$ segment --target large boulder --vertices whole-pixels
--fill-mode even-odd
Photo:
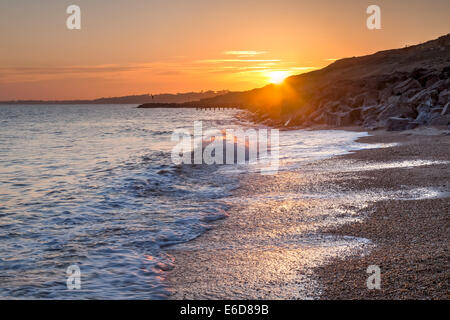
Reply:
[[[449,86],[445,80],[440,80],[436,82],[429,87],[426,88],[429,90],[438,90],[439,92],[443,90]]]
[[[363,127],[367,128],[371,130],[375,130],[375,129],[379,128],[378,122],[376,118],[377,117],[372,116],[371,117],[365,118],[364,117],[363,124],[362,122]]]
[[[379,103],[384,103],[388,101],[388,100],[393,94],[393,92],[392,87],[386,87],[379,92],[378,99],[381,102]]]
[[[318,124],[326,124],[325,112],[324,114],[324,112],[320,113],[320,114],[313,117],[310,117],[309,120],[310,121],[313,123]]]
[[[383,111],[378,115],[377,120],[384,122],[389,118],[393,117],[398,118],[411,118],[415,119],[417,117],[417,113],[413,106],[408,103],[400,101],[397,103],[390,104],[386,107],[385,107]]]
[[[310,114],[309,115],[307,120],[317,123],[318,123],[321,116],[323,112],[321,109],[318,109],[314,111]]]
[[[361,111],[362,113],[362,108],[356,108],[358,109],[354,109],[350,111],[349,110],[349,115],[352,121],[355,122],[359,121],[363,118],[362,117]]]
[[[450,125],[450,115],[446,114],[447,115],[443,115],[437,114],[438,115],[433,116],[429,123],[430,125],[435,126],[445,126]]]
[[[422,90],[418,89],[412,89],[410,90],[409,90],[405,92],[401,95],[401,99],[405,100],[409,100],[410,99],[420,92]]]
[[[449,101],[450,103],[450,90],[446,89],[448,90],[443,90],[439,95],[438,100],[438,104],[442,105],[446,105]]]
[[[378,103],[378,95],[379,95],[377,91],[368,91],[365,96],[364,99],[362,107],[363,106],[370,106],[377,105]]]
[[[399,95],[412,89],[422,89],[422,87],[419,81],[418,81],[414,79],[410,78],[394,86],[393,91],[393,92],[395,95]]]
[[[419,92],[409,99],[409,103],[415,106],[420,105],[418,104],[424,103],[433,104],[433,102],[437,101],[439,95],[437,90],[436,89],[432,90],[426,89]]]
[[[342,112],[337,115],[338,119],[337,120],[337,125],[340,126],[349,126],[354,124],[354,123],[351,117],[350,112]]]
[[[366,93],[361,93],[353,97],[351,104],[354,107],[361,107],[363,105],[366,95]]]
[[[413,127],[418,126],[409,118],[391,117],[387,119],[386,124],[386,130],[389,131],[400,131],[415,128]]]
[[[284,126],[297,126],[303,124],[307,118],[308,117],[304,114],[300,112],[297,112],[287,119],[288,120],[284,122]]]
[[[377,117],[379,113],[383,111],[385,107],[384,105],[378,105],[374,106],[363,107],[359,110],[361,110],[361,116],[362,118],[366,118],[372,116],[373,116]]]
[[[439,115],[443,112],[444,108],[445,107],[439,106],[435,106],[437,107],[432,107],[430,111],[432,115],[433,114],[439,114]]]
[[[336,114],[330,111],[325,111],[321,116],[320,122],[318,123],[324,123],[329,125],[334,126],[338,125],[338,118]]]
[[[441,115],[446,115],[450,114],[450,102],[448,102],[444,107],[441,113]]]
[[[417,109],[418,115],[416,118],[414,122],[421,125],[426,124],[427,124],[430,119],[431,111],[431,106],[427,104],[420,104]]]
[[[334,126],[346,126],[353,125],[360,120],[360,109],[356,109],[343,112],[333,112],[327,111],[312,120],[316,123],[323,123]]]
[[[363,122],[363,126],[367,128],[374,129],[378,127],[378,123],[377,118],[380,112],[384,109],[384,105],[380,105],[378,106],[364,107],[360,109],[360,118]]]
[[[432,75],[426,78],[425,87],[427,87],[427,88],[431,86],[440,81],[439,75],[436,74],[432,74]]]
[[[426,73],[418,79],[419,83],[424,87],[429,87],[435,83],[436,82],[440,80],[439,73],[438,71],[434,70],[431,71]]]
[[[339,101],[330,101],[324,104],[323,109],[327,112],[333,112],[337,111],[341,104],[341,102]]]
[[[400,102],[401,96],[392,96],[388,98],[386,102],[387,105],[394,104],[396,104]]]
[[[349,105],[342,103],[343,104],[339,104],[336,108],[336,111],[339,112],[348,112],[352,110],[352,109]]]

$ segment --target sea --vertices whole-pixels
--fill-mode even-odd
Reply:
[[[176,130],[193,131],[195,121],[202,121],[203,128],[228,129],[258,129],[262,126],[246,121],[243,110],[140,109],[135,105],[0,105],[0,299],[166,299],[171,293],[165,276],[174,266],[174,262],[167,250],[175,245],[191,241],[211,229],[214,221],[225,219],[230,205],[225,199],[239,192],[240,181],[246,174],[254,174],[253,166],[243,164],[208,165],[174,164],[171,156],[175,143],[172,136]],[[373,146],[355,141],[368,133],[337,130],[280,130],[278,150],[280,163],[279,170],[292,170],[305,164]],[[73,276],[81,278],[78,286]]]

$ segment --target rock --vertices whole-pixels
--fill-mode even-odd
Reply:
[[[438,100],[438,104],[445,105],[449,102],[450,102],[450,92],[447,88],[447,90],[443,90],[439,95]]]
[[[355,107],[361,107],[363,105],[366,95],[366,93],[362,93],[360,94],[355,96],[352,101],[351,105]]]
[[[450,124],[450,115],[446,114],[448,115],[438,115],[434,117],[430,120],[429,124],[433,126],[446,126]]]
[[[392,95],[393,94],[392,89],[391,87],[387,87],[385,88],[379,92],[378,99],[381,103],[385,103]],[[358,106],[360,106],[363,104],[361,103],[362,104]]]
[[[430,119],[430,114],[431,108],[428,104],[422,103],[416,109],[418,114],[415,121],[414,122],[418,124],[427,124]]]
[[[440,79],[439,76],[439,72],[435,70],[430,70],[432,71],[426,71],[422,76],[417,79],[422,86],[424,87],[428,87],[432,85],[437,81]]]
[[[333,112],[327,111],[312,120],[316,123],[323,123],[334,126],[346,126],[353,125],[357,121],[359,121],[360,111],[361,110],[355,109],[350,111],[344,112]]]
[[[341,117],[337,114],[332,112],[327,112],[323,115],[325,116],[325,120],[328,125],[336,126],[340,125],[340,121],[339,117]]]
[[[408,118],[391,117],[387,119],[386,124],[386,129],[389,131],[400,131],[414,128],[417,125],[412,122],[412,119]]]
[[[395,104],[399,102],[401,97],[402,96],[392,96],[387,99],[387,103],[385,104]]]
[[[428,123],[430,119],[430,114],[425,112],[421,112],[414,121],[414,123],[416,123],[420,125],[423,125]]]
[[[414,123],[418,124],[419,125],[423,125],[428,123],[430,119],[430,115],[427,113],[419,113],[419,114],[415,120],[414,119]]]
[[[378,128],[378,123],[375,117],[368,117],[370,118],[365,118],[363,122],[363,127],[368,128],[372,130],[374,130]]]
[[[422,89],[422,87],[420,83],[416,80],[410,78],[394,86],[393,91],[394,94],[398,95],[408,91],[412,89]]]
[[[430,105],[426,103],[423,103],[419,105],[416,109],[418,113],[424,112],[429,113],[431,112],[431,107],[432,109],[431,105]]]
[[[439,92],[445,89],[448,85],[447,85],[445,80],[439,80],[429,87],[428,90],[438,90]]]
[[[421,103],[427,103],[431,105],[433,102],[437,100],[437,96],[438,92],[437,90],[430,90],[426,89],[419,92],[408,100],[409,103],[415,106],[419,105]]]
[[[348,126],[353,124],[354,123],[351,117],[350,112],[345,112],[347,113],[341,113],[336,116],[338,116],[337,123],[338,126]]]
[[[336,125],[341,126],[347,126],[354,125],[361,122],[361,110],[359,107],[358,109],[354,109],[346,112],[341,112],[336,114],[337,119],[336,121]]]
[[[413,89],[409,90],[405,92],[401,95],[401,99],[409,100],[410,99],[415,96],[415,95],[421,91],[421,90],[416,89]]]
[[[450,114],[450,102],[448,102],[445,106],[443,110],[442,111],[441,115],[446,115]]]
[[[417,108],[418,115],[414,122],[421,125],[428,123],[428,122],[430,119],[431,112],[431,108],[430,105],[426,104],[420,104]]]
[[[315,119],[320,117],[323,112],[322,110],[318,109],[314,111],[308,116],[308,119],[311,121],[316,122]]]
[[[427,76],[434,72],[435,72],[435,70],[431,70],[424,68],[417,68],[412,71],[414,72],[411,72],[410,77],[417,80],[422,79]]]
[[[349,112],[349,115],[352,122],[356,122],[361,120],[361,114],[362,108],[356,108],[358,109],[354,109]]]
[[[427,73],[427,69],[423,68],[416,68],[416,70],[415,68],[411,74],[411,77],[415,79],[419,79],[420,78],[425,74]]]
[[[284,124],[285,128],[287,126],[296,126],[302,124],[304,121],[304,115],[298,114],[294,114],[294,115],[288,118],[287,120],[285,119]]]
[[[339,104],[341,105],[337,106],[336,111],[341,112],[348,112],[352,110],[353,109],[349,106],[345,104]]]
[[[361,108],[361,114],[363,118],[366,118],[371,116],[375,116],[375,119],[381,111],[384,110],[384,105],[379,105],[381,106],[375,106],[365,107]]]
[[[391,104],[389,105],[378,115],[377,120],[384,122],[385,121],[389,118],[391,117],[398,118],[411,118],[415,119],[417,117],[417,113],[411,105],[407,103],[401,102],[400,102],[396,104]]]
[[[439,106],[437,107],[435,107],[431,108],[430,113],[433,114],[441,114],[443,112],[444,108]]]
[[[363,106],[370,106],[377,105],[378,103],[378,92],[376,91],[369,91],[366,95],[363,102]]]
[[[364,128],[367,128],[371,130],[374,130],[378,128],[378,123],[376,118],[366,118],[365,120],[364,118],[363,124],[362,124]]]
[[[361,119],[363,122],[363,126],[371,129],[375,129],[378,125],[377,120],[378,115],[382,109],[383,105],[380,106],[364,107],[360,109],[360,115]]]
[[[427,77],[425,84],[425,87],[429,88],[430,87],[439,81],[440,81],[440,79],[438,75],[436,74],[432,74],[431,76]]]
[[[325,124],[325,122],[326,124],[325,113],[321,113],[321,114],[313,118],[310,118],[313,123],[320,124]]]

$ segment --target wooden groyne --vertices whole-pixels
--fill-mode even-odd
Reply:
[[[199,106],[201,107],[195,107],[197,111],[198,110],[211,110],[216,111],[217,108],[217,110],[234,109],[240,109],[236,107],[203,107]]]
[[[148,103],[140,105],[136,108],[172,108],[176,109],[181,108],[194,108],[197,110],[206,110],[204,111],[213,110],[211,111],[230,109],[242,109],[241,107],[235,106],[220,106],[202,105],[194,102],[191,102],[187,103]]]

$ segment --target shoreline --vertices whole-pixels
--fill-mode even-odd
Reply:
[[[172,292],[171,299],[369,299],[378,298],[409,299],[448,298],[448,236],[446,230],[449,226],[448,215],[450,184],[450,170],[447,162],[450,157],[450,137],[439,129],[425,128],[395,134],[382,131],[371,132],[371,136],[359,138],[357,142],[397,144],[387,148],[360,150],[346,155],[319,161],[319,172],[314,164],[293,172],[284,172],[273,177],[253,176],[246,178],[231,200],[233,204],[225,220],[214,222],[212,229],[193,241],[172,248],[167,252],[175,258],[175,268],[167,275]],[[382,275],[381,290],[367,290],[367,265],[380,265]],[[258,200],[259,195],[271,195],[271,192],[297,195],[295,199],[278,202],[265,198]],[[340,196],[335,199],[318,199],[298,196],[315,193]],[[441,195],[424,195],[429,199],[411,200],[409,199],[438,188]],[[301,219],[314,213],[317,222],[306,224]],[[413,168],[408,168],[408,161],[426,160],[431,163],[412,163]],[[241,203],[243,199],[255,199],[254,203]],[[411,198],[400,194],[412,192]],[[340,171],[332,170],[337,166],[345,170]],[[415,216],[405,214],[409,209]],[[323,172],[331,168],[331,173]]]
[[[392,299],[396,300],[411,299],[449,299],[449,285],[450,273],[448,269],[450,237],[448,231],[450,224],[450,165],[442,163],[406,168],[389,168],[368,172],[348,181],[357,191],[381,185],[390,188],[415,188],[419,190],[437,190],[436,194],[417,194],[418,199],[385,199],[372,203],[367,209],[369,215],[361,223],[351,223],[325,231],[334,235],[347,235],[371,238],[375,246],[366,256],[353,256],[347,259],[333,259],[326,264],[315,269],[315,274],[319,278],[323,288],[321,299]],[[382,158],[384,162],[401,161],[410,161],[416,159],[432,161],[448,161],[450,157],[450,135],[431,128],[424,128],[392,135],[382,134],[361,138],[361,142],[393,142],[401,144],[390,149],[381,149],[361,150],[345,157],[354,160],[374,160]],[[366,284],[367,276],[366,270],[369,265],[378,265],[381,270],[381,290],[368,290]]]

